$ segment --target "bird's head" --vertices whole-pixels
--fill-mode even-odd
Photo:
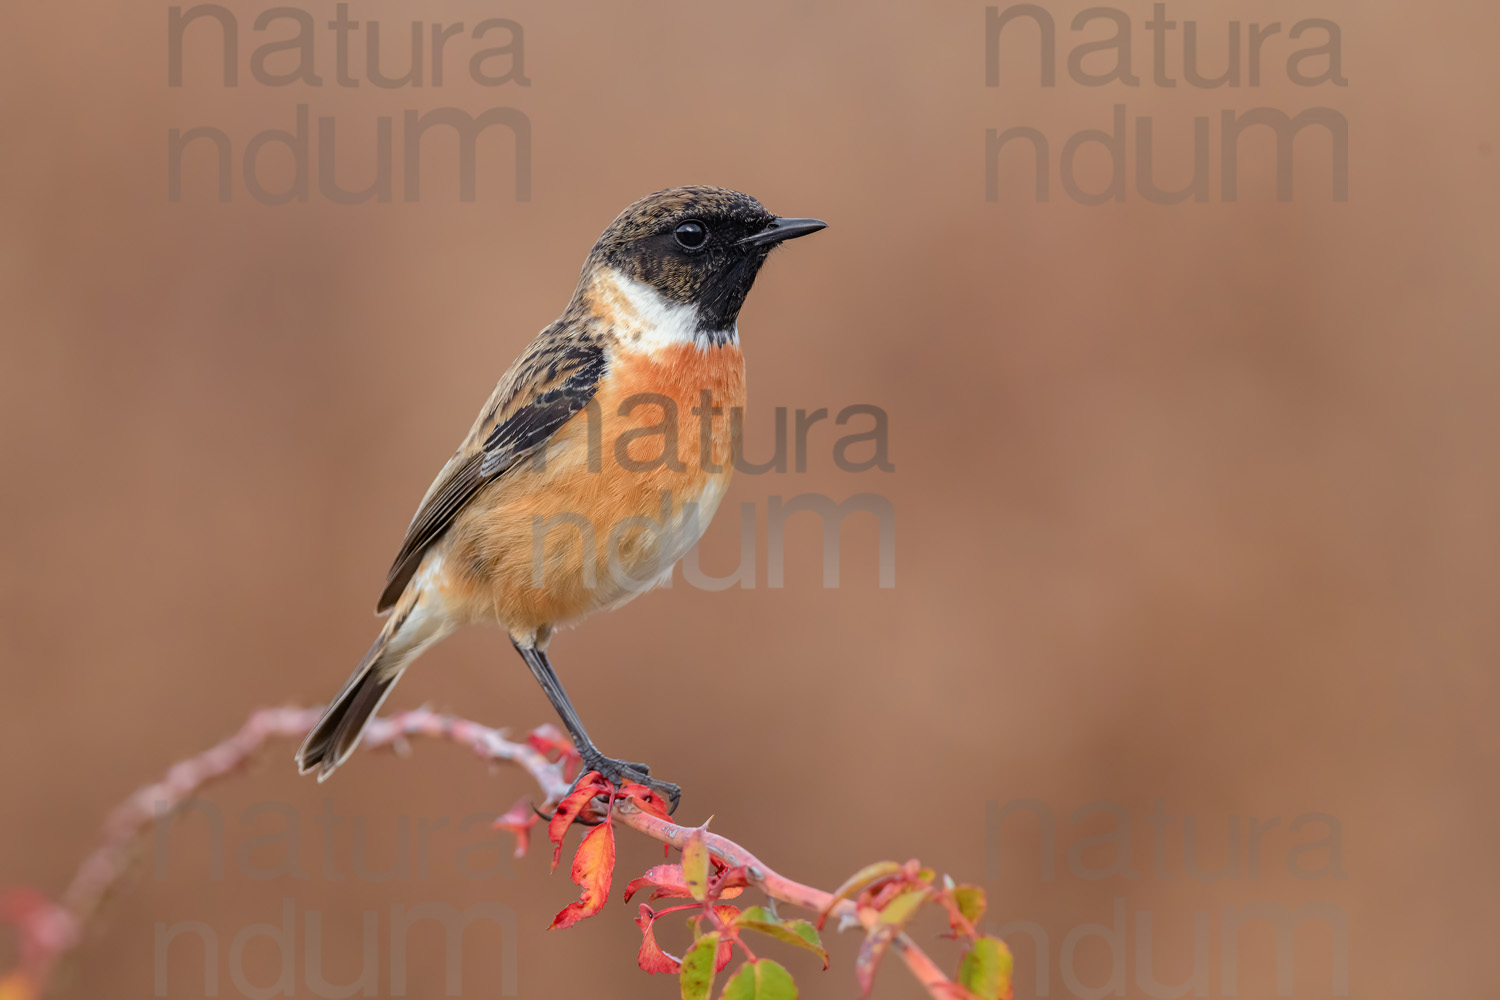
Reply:
[[[669,305],[692,308],[700,332],[710,335],[733,331],[740,310],[759,271],[772,250],[782,242],[823,229],[827,224],[815,219],[776,217],[750,195],[717,187],[687,186],[658,191],[628,206],[603,233],[589,256],[584,278],[602,268],[611,269],[635,284],[649,289]]]

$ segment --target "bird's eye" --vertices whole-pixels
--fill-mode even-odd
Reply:
[[[698,221],[688,221],[679,225],[675,230],[674,234],[677,241],[684,249],[694,250],[702,248],[708,240],[708,232],[704,224]]]

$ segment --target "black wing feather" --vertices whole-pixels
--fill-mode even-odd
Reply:
[[[446,480],[421,507],[408,530],[402,546],[393,563],[376,610],[381,613],[394,605],[415,573],[426,550],[444,534],[471,497],[541,445],[591,400],[607,368],[603,348],[591,343],[576,343],[524,359],[538,367],[518,372],[522,384],[535,384],[532,379],[545,379],[554,383],[499,422],[484,440],[482,449],[467,457],[446,476]]]

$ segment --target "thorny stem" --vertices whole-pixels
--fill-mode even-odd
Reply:
[[[780,875],[743,847],[721,836],[703,831],[704,842],[710,853],[731,867],[744,866],[751,883],[772,898],[815,912],[823,911],[833,899],[831,894]],[[952,983],[910,937],[903,932],[893,940],[892,947],[901,957],[916,979],[934,996],[949,1000],[955,995]],[[616,805],[616,813],[622,822],[654,839],[680,847],[696,829],[677,825],[639,810],[627,802]],[[852,901],[842,900],[829,912],[840,919],[853,918],[868,930],[878,921],[878,914],[860,911]]]
[[[135,845],[150,826],[217,781],[240,769],[270,738],[301,739],[320,717],[320,709],[281,708],[256,711],[235,735],[203,753],[174,765],[161,781],[139,789],[111,813],[104,826],[101,842],[84,860],[57,903],[18,892],[0,898],[0,918],[16,925],[21,933],[21,968],[0,980],[0,986],[20,978],[39,996],[61,960],[79,945],[85,925],[127,871]],[[388,747],[404,754],[413,735],[442,739],[468,747],[484,760],[512,762],[524,769],[539,786],[547,806],[560,800],[570,788],[561,763],[553,763],[529,744],[506,739],[501,731],[449,715],[419,709],[372,721],[363,738],[366,747]],[[752,884],[774,899],[818,913],[829,906],[832,895],[778,874],[741,845],[704,830],[704,842],[710,853],[731,867],[744,866]],[[916,979],[933,997],[948,1000],[960,991],[909,937],[903,932],[891,944]],[[624,824],[657,841],[681,847],[695,830],[643,812],[624,798],[614,804],[615,814]],[[845,899],[831,908],[832,915],[870,928],[878,918]]]

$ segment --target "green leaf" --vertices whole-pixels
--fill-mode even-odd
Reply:
[[[979,921],[986,909],[986,895],[982,888],[971,885],[958,885],[952,891],[954,900],[960,912],[971,924]]]
[[[902,866],[896,862],[886,861],[867,865],[848,878],[832,895],[828,903],[818,916],[817,927],[821,929],[833,909],[841,901],[854,895],[877,880],[897,874],[902,870]]]
[[[903,891],[890,900],[880,913],[880,919],[882,923],[898,926],[903,926],[927,898],[929,892],[924,888]]]
[[[704,842],[703,833],[700,827],[692,833],[683,848],[682,859],[682,868],[686,885],[693,899],[701,901],[706,899],[708,877],[710,865],[709,853]]]
[[[802,919],[780,919],[762,906],[756,905],[744,909],[736,922],[741,925],[749,923],[758,923],[777,924],[789,930],[821,952],[823,948],[819,933],[810,921]]]
[[[798,992],[792,977],[779,963],[769,959],[761,959],[743,964],[726,985],[720,1000],[797,1000]]]
[[[778,921],[762,907],[754,906],[743,911],[734,922],[736,927],[750,929],[812,952],[822,960],[824,969],[829,967],[829,956],[822,946],[817,932],[810,923],[804,920],[797,920],[786,922]]]
[[[710,932],[698,938],[681,961],[680,988],[682,1000],[707,1000],[711,992],[714,979],[719,937],[719,932]]]
[[[784,922],[785,926],[819,951],[823,950],[818,932],[811,922],[803,919],[795,919]],[[824,956],[825,968],[827,967],[826,952]]]
[[[1011,995],[1010,979],[1013,967],[1013,959],[1004,941],[991,937],[981,937],[963,958],[958,975],[958,983],[983,1000],[1000,1000]]]

